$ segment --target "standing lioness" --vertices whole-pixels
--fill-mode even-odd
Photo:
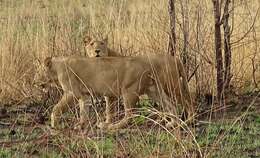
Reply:
[[[80,115],[81,123],[83,124],[87,121],[88,107],[84,103],[86,96],[90,94],[103,95],[110,97],[115,97],[122,96],[125,110],[125,117],[115,125],[108,121],[101,126],[106,127],[109,129],[116,129],[125,125],[131,115],[131,108],[136,104],[139,96],[145,93],[153,99],[158,101],[160,94],[167,94],[170,98],[171,94],[175,94],[178,103],[182,104],[190,113],[189,116],[192,116],[193,109],[188,89],[185,73],[181,62],[174,57],[166,55],[153,55],[148,57],[143,56],[135,57],[113,57],[93,58],[71,57],[64,57],[46,58],[44,75],[48,82],[58,82],[61,86],[64,92],[61,100],[55,105],[51,115],[51,126],[54,127],[58,124],[60,116],[67,110],[67,105],[71,104],[74,98],[79,99],[80,109]],[[106,115],[110,115],[108,112]]]
[[[117,56],[121,56],[121,54],[113,50],[108,47],[108,37],[104,37],[106,38],[99,40],[101,39],[94,38],[87,35],[83,38],[84,46],[86,53],[87,56],[90,57],[105,57],[112,56],[116,57]],[[111,104],[113,101],[113,99],[108,97],[104,96],[106,103],[106,107],[110,106],[107,104]],[[106,121],[111,121],[108,119],[110,119],[108,115]],[[98,98],[94,98],[92,99],[96,99]],[[105,109],[108,110],[108,108]]]
[[[116,56],[120,56],[122,55],[108,47],[108,39],[107,37],[101,40],[95,39],[97,38],[92,38],[88,36],[85,36],[83,40],[85,48],[86,53],[88,57],[99,57]]]

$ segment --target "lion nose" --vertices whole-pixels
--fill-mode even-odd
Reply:
[[[94,51],[97,53],[99,53],[101,51],[98,49]]]

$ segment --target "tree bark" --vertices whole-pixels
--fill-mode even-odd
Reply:
[[[176,38],[175,27],[176,29],[175,22],[175,0],[169,0],[168,8],[169,16],[170,30],[169,37],[168,52],[170,54],[174,56],[176,52]]]
[[[189,74],[188,71],[189,73],[189,69],[188,52],[188,47],[189,31],[189,18],[188,13],[189,15],[188,6],[189,1],[187,0],[180,0],[181,10],[182,17],[183,29],[182,27],[183,33],[183,45],[182,60],[187,72],[187,74]]]
[[[231,1],[229,0],[225,0],[224,11],[223,16],[223,20],[224,38],[224,46],[225,62],[224,60],[225,68],[224,77],[225,91],[229,91],[229,87],[231,79],[231,50],[230,37],[231,35],[229,21],[229,5]]]
[[[217,100],[219,105],[223,105],[224,101],[223,94],[224,85],[223,80],[223,61],[221,45],[221,20],[220,22],[221,10],[219,0],[212,0],[213,4],[215,24],[215,49],[216,59],[217,77]]]

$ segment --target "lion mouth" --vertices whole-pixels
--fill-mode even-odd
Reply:
[[[96,55],[96,57],[100,57],[100,55]]]

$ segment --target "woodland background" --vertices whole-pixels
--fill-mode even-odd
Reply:
[[[0,106],[1,110],[0,119],[0,157],[28,156],[57,157],[79,156],[102,157],[185,157],[191,157],[196,155],[200,157],[255,157],[260,156],[260,144],[259,140],[260,126],[260,101],[259,97],[260,75],[260,17],[259,12],[260,0],[231,0],[228,7],[230,34],[231,66],[231,82],[225,97],[225,107],[227,117],[217,116],[214,120],[211,115],[217,102],[217,71],[215,37],[215,31],[214,2],[219,2],[220,19],[223,19],[224,5],[229,0],[117,0],[0,0]],[[172,132],[147,123],[147,111],[143,113],[135,120],[140,123],[133,127],[137,130],[131,130],[116,134],[96,133],[92,136],[82,139],[81,135],[69,132],[66,129],[57,135],[53,136],[44,124],[41,119],[48,121],[52,100],[49,104],[42,102],[39,91],[35,90],[33,83],[41,62],[48,56],[86,55],[82,38],[88,35],[99,38],[109,37],[109,46],[124,55],[134,56],[149,53],[168,53],[169,37],[172,32],[168,7],[170,1],[175,3],[175,42],[176,50],[175,54],[185,61],[185,65],[191,78],[189,85],[192,93],[196,95],[200,109],[199,114],[201,122],[192,133],[194,140],[181,135],[181,141],[176,140]],[[221,24],[220,54],[224,59],[224,33],[223,24]],[[149,109],[151,103],[143,102],[141,106]]]

